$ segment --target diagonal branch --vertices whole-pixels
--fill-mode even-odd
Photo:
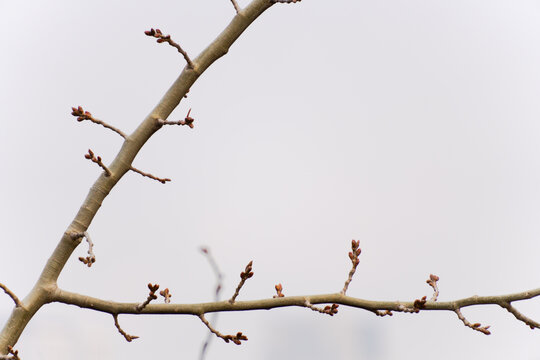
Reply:
[[[105,122],[94,118],[90,112],[86,111],[80,106],[76,107],[78,108],[72,107],[72,111],[71,115],[76,116],[77,116],[77,121],[89,120],[94,123],[97,124],[101,125],[115,132],[121,136],[125,139],[127,138],[126,134],[124,133],[120,130],[106,123]]]
[[[249,5],[236,15],[220,34],[192,62],[192,66],[185,67],[177,78],[148,116],[141,122],[134,132],[126,138],[119,152],[110,164],[109,169],[115,176],[99,176],[94,183],[71,223],[61,237],[56,247],[44,267],[39,278],[29,294],[25,298],[25,310],[21,312],[19,307],[12,311],[0,334],[0,354],[6,354],[8,346],[13,346],[17,341],[34,314],[45,304],[51,300],[50,295],[56,291],[56,282],[60,274],[79,243],[71,238],[71,233],[81,233],[87,230],[105,199],[125,173],[129,171],[132,163],[138,153],[144,145],[159,128],[155,126],[155,119],[162,119],[166,120],[178,105],[201,74],[217,60],[226,54],[231,46],[250,25],[265,11],[274,4],[269,0],[252,0]]]

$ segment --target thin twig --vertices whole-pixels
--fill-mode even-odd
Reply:
[[[73,107],[72,106],[72,111],[71,115],[76,116],[77,116],[77,121],[89,120],[94,123],[101,125],[115,132],[121,136],[125,139],[127,138],[127,135],[125,134],[120,130],[106,123],[105,122],[94,118],[90,112],[86,111],[84,111],[82,107],[78,106],[77,108]]]
[[[156,291],[159,289],[159,285],[157,284],[154,285],[150,283],[147,285],[149,290],[149,294],[146,300],[142,303],[136,306],[136,308],[137,312],[141,312],[151,301],[157,299],[157,295],[155,295]]]
[[[175,42],[171,39],[170,35],[163,35],[163,34],[160,29],[155,29],[155,30],[152,28],[144,33],[148,36],[151,36],[157,38],[157,42],[160,43],[166,42],[177,49],[179,53],[181,53],[188,64],[188,67],[192,69],[194,68],[194,65],[192,61],[189,57],[186,51],[183,50],[180,46],[180,45]]]
[[[302,0],[272,0],[273,3],[294,3],[299,2]]]
[[[352,240],[351,245],[351,247],[352,251],[348,253],[348,255],[352,263],[352,267],[348,275],[348,277],[341,292],[341,294],[345,295],[351,282],[354,275],[357,267],[359,263],[359,255],[361,254],[361,250],[359,247],[359,241],[357,240]]]
[[[458,308],[454,310],[460,320],[464,323],[464,325],[474,330],[482,333],[486,335],[490,335],[491,334],[489,330],[490,326],[486,326],[482,327],[480,323],[475,323],[473,324],[468,321],[462,314],[459,308]]]
[[[16,307],[23,307],[22,303],[21,302],[17,296],[5,285],[1,283],[0,284],[0,288],[2,288],[7,295],[14,301]]]
[[[194,124],[193,123],[195,119],[191,117],[190,116],[191,109],[190,108],[184,120],[172,121],[168,121],[161,119],[157,119],[159,125],[182,125],[182,126],[186,125],[193,129],[194,128]]]
[[[163,184],[170,181],[172,180],[168,178],[159,178],[153,175],[142,171],[132,166],[130,166],[130,170],[135,172],[143,176],[143,177],[147,177],[160,182]]]
[[[118,330],[121,335],[126,339],[126,341],[130,342],[135,339],[139,338],[138,336],[132,335],[127,334],[120,326],[118,320],[118,314],[113,314],[114,322],[115,322],[115,326]]]
[[[510,302],[503,302],[499,304],[499,305],[507,310],[514,315],[515,318],[523,322],[527,325],[532,329],[539,328],[540,330],[540,323],[537,322],[533,320],[521,313],[514,307],[512,306]]]
[[[199,317],[201,320],[213,334],[222,339],[227,343],[231,341],[237,345],[241,345],[241,340],[247,341],[248,339],[246,336],[241,333],[243,332],[239,332],[235,335],[224,335],[212,327],[208,321],[205,318],[203,314],[200,314]]]
[[[110,170],[104,165],[100,156],[97,156],[97,158],[91,149],[89,149],[88,152],[88,154],[85,154],[85,158],[88,159],[97,164],[105,171],[105,176],[109,177],[112,174]]]
[[[240,276],[241,280],[238,285],[235,291],[235,292],[229,301],[229,303],[234,304],[236,298],[239,294],[239,292],[245,283],[247,279],[251,278],[253,276],[252,267],[253,261],[250,261],[246,267],[244,272],[241,272]]]
[[[236,1],[237,0],[231,0],[232,3],[235,9],[237,14],[240,13],[241,9]]]
[[[94,262],[95,264],[96,258],[96,257],[93,251],[93,247],[94,245],[87,231],[86,230],[83,234],[88,244],[88,249],[87,253],[89,254],[86,258],[80,257],[78,258],[79,260],[89,267],[91,267]]]
[[[425,282],[434,289],[434,293],[431,298],[430,301],[437,301],[439,295],[439,291],[437,283],[440,278],[436,275],[430,274],[430,278]]]
[[[332,316],[338,313],[338,309],[339,305],[337,304],[328,305],[323,308],[318,307],[314,305],[306,298],[304,304],[304,306],[314,311]]]

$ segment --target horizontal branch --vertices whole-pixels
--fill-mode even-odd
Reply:
[[[367,310],[371,312],[386,310],[400,312],[404,309],[414,309],[415,301],[404,302],[396,301],[378,301],[362,299],[344,295],[339,293],[280,297],[246,301],[237,301],[231,304],[228,300],[224,301],[193,304],[148,304],[140,313],[136,308],[139,303],[123,303],[105,300],[57,289],[52,297],[52,301],[63,303],[112,314],[181,314],[198,315],[215,312],[258,310],[267,310],[275,308],[295,306],[304,307],[307,301],[311,304],[337,304]],[[425,302],[420,310],[441,310],[454,311],[461,308],[478,305],[497,305],[507,309],[510,302],[530,299],[540,295],[540,288],[532,290],[504,295],[492,296],[473,296],[452,301],[441,302],[429,301]]]

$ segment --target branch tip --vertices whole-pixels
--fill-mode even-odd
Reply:
[[[105,176],[107,177],[111,176],[112,173],[111,172],[103,163],[101,157],[99,156],[96,157],[92,150],[88,148],[88,152],[89,153],[85,154],[85,158],[88,159],[97,164],[105,171]]]
[[[147,285],[149,290],[149,294],[146,300],[142,303],[136,306],[136,308],[137,312],[141,312],[151,301],[157,299],[157,295],[155,295],[156,291],[160,288],[158,284],[152,285],[154,284],[150,283]]]
[[[359,255],[361,254],[361,250],[359,246],[359,240],[352,240],[351,243],[351,249],[352,251],[348,253],[349,258],[352,262],[352,266],[347,279],[341,292],[342,295],[345,295],[351,282],[356,271],[356,269],[360,261],[359,260]]]
[[[118,320],[118,314],[113,314],[114,322],[115,322],[115,326],[121,335],[125,338],[127,342],[130,342],[135,339],[139,338],[138,336],[132,335],[127,334],[120,326]]]
[[[175,42],[172,40],[170,35],[164,35],[161,31],[160,29],[155,29],[151,28],[150,30],[144,31],[145,35],[157,38],[157,43],[162,43],[166,42],[177,49],[179,53],[181,53],[186,61],[190,69],[194,69],[194,65],[192,61],[188,55],[187,52],[182,49],[179,44]]]
[[[93,247],[94,245],[87,231],[81,234],[84,235],[82,236],[86,238],[88,245],[88,252],[87,250],[88,256],[86,257],[79,257],[78,259],[83,263],[89,267],[91,267],[93,263],[97,262],[96,261],[96,257],[93,251]],[[79,236],[80,234],[76,234],[74,235]]]
[[[130,170],[135,172],[143,176],[143,177],[147,177],[151,179],[155,180],[163,184],[166,184],[166,182],[170,182],[172,180],[168,178],[160,178],[148,173],[142,171],[132,166],[130,166]]]
[[[125,134],[120,130],[106,123],[105,122],[94,118],[90,112],[86,111],[80,106],[76,107],[72,107],[72,111],[71,115],[76,116],[78,121],[80,122],[84,120],[89,120],[94,123],[97,124],[101,125],[115,132],[121,136],[125,139],[127,138],[126,134]]]
[[[276,285],[275,284],[275,288],[277,295],[274,295],[273,298],[278,298],[286,296],[282,293],[283,287],[281,283],[280,283]]]
[[[192,129],[194,128],[194,124],[193,123],[195,119],[191,117],[190,116],[191,109],[190,108],[184,120],[172,121],[168,121],[161,119],[158,118],[157,121],[160,126],[165,125],[178,125],[182,126],[186,125]]]
[[[245,283],[247,279],[251,278],[254,274],[252,270],[253,261],[250,261],[245,268],[244,272],[241,272],[240,277],[241,279],[235,291],[235,292],[229,301],[230,304],[234,304],[236,297],[238,296],[241,289]]]
[[[462,314],[459,307],[453,310],[457,315],[460,320],[464,323],[464,325],[474,330],[482,333],[486,335],[490,335],[492,333],[488,330],[491,326],[484,326],[482,327],[480,323],[470,323]]]
[[[228,344],[230,340],[231,341],[237,345],[241,345],[241,341],[246,341],[249,339],[241,332],[237,332],[237,334],[235,335],[225,335],[221,333],[212,327],[210,323],[206,320],[203,314],[200,314],[199,317],[201,320],[213,334],[222,339]]]

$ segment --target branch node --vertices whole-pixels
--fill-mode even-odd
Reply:
[[[2,288],[5,293],[14,301],[16,307],[24,308],[22,303],[16,295],[5,285],[1,283],[0,284],[0,288]]]
[[[253,276],[252,267],[253,261],[250,261],[246,267],[244,272],[241,272],[240,276],[241,280],[238,285],[235,291],[235,292],[229,301],[229,303],[234,304],[236,298],[239,294],[239,292],[243,286],[247,279],[251,278]]]
[[[118,314],[112,314],[114,319],[115,325],[119,332],[126,340],[126,341],[130,342],[135,339],[139,338],[138,336],[130,335],[125,332],[120,326],[118,320]]]
[[[157,181],[163,184],[170,181],[172,180],[168,178],[160,178],[148,173],[142,171],[132,166],[130,166],[130,170],[135,172],[143,176],[143,177],[147,177]]]
[[[96,157],[92,150],[90,148],[88,151],[88,154],[85,154],[85,158],[88,159],[97,164],[105,171],[105,176],[107,177],[111,176],[112,173],[111,172],[103,163],[101,157],[99,156]]]
[[[230,340],[231,341],[237,345],[241,345],[241,341],[247,341],[248,339],[245,335],[241,334],[243,333],[238,331],[236,335],[224,335],[212,327],[210,323],[206,320],[203,314],[200,314],[199,317],[201,320],[213,334],[222,339],[228,344]]]
[[[280,283],[276,285],[275,284],[275,288],[277,295],[274,295],[273,298],[278,298],[286,296],[282,293],[283,288],[281,283]]]
[[[192,61],[189,57],[186,51],[183,50],[180,46],[180,45],[175,42],[171,39],[170,35],[163,35],[163,34],[160,29],[155,29],[151,28],[150,30],[143,32],[146,34],[145,35],[157,38],[157,43],[162,43],[166,42],[177,49],[179,53],[181,53],[186,61],[190,69],[194,69],[194,65]]]
[[[155,295],[156,291],[159,289],[159,285],[157,284],[154,285],[151,283],[148,284],[149,294],[146,300],[142,303],[136,306],[136,308],[137,312],[141,312],[151,301],[157,299],[157,295]]]
[[[352,240],[351,245],[351,249],[352,251],[348,253],[348,255],[352,263],[352,267],[348,275],[348,277],[341,292],[342,295],[345,295],[351,282],[354,275],[357,267],[359,263],[359,255],[361,254],[361,250],[359,247],[359,241],[357,240]]]
[[[115,132],[121,136],[125,139],[128,137],[120,130],[106,123],[105,122],[94,118],[90,112],[86,111],[80,106],[76,107],[72,107],[72,111],[71,115],[76,116],[78,121],[80,122],[84,120],[89,120],[94,123],[97,124],[101,125]]]

